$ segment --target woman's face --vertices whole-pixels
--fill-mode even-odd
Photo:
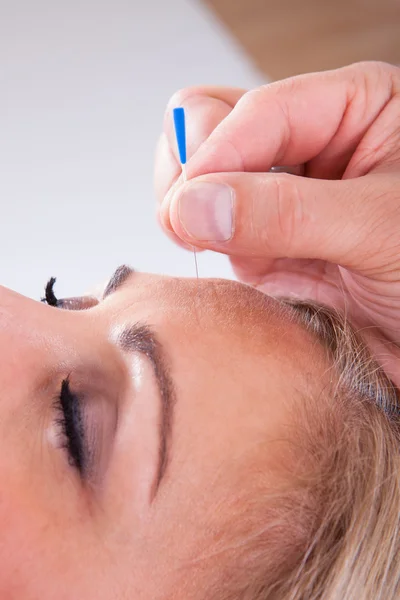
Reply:
[[[228,537],[245,509],[246,501],[255,491],[261,471],[264,488],[275,487],[286,451],[284,442],[291,413],[302,392],[310,394],[309,374],[322,370],[310,356],[311,341],[306,333],[286,319],[280,304],[247,287],[229,281],[185,280],[138,274],[122,267],[110,283],[104,298],[89,310],[62,310],[26,298],[0,287],[0,477],[0,597],[11,600],[120,599],[199,598],[212,570],[222,569]]]

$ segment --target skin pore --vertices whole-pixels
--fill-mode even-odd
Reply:
[[[251,495],[277,487],[294,460],[290,440],[291,416],[304,396],[318,395],[327,364],[313,337],[289,319],[282,305],[247,286],[227,281],[177,279],[134,273],[122,268],[111,281],[101,301],[76,300],[58,309],[29,299],[0,287],[0,352],[2,358],[0,416],[0,597],[11,600],[124,599],[147,600],[204,598],[201,591],[223,572],[236,533],[234,529]],[[67,428],[60,410],[60,394],[70,413]],[[81,459],[70,457],[72,421],[75,431],[72,449]]]

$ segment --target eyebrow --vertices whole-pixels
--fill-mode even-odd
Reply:
[[[126,265],[122,265],[118,267],[110,279],[107,285],[103,294],[103,299],[112,294],[116,292],[125,282],[128,278],[134,271],[134,269]]]
[[[117,343],[124,350],[130,352],[138,352],[146,356],[151,362],[157,382],[161,398],[162,405],[160,425],[160,438],[158,468],[153,486],[152,497],[153,502],[167,469],[169,463],[172,432],[173,415],[176,398],[175,391],[163,349],[155,334],[148,325],[144,325],[139,323],[128,327],[119,335]]]
[[[151,362],[161,397],[162,406],[159,435],[160,439],[158,467],[153,487],[152,496],[153,501],[159,489],[169,463],[172,432],[173,415],[176,396],[173,383],[162,346],[154,333],[148,325],[136,324],[126,328],[119,336],[117,343],[124,350],[128,352],[139,352],[147,357]],[[134,269],[126,265],[120,265],[110,279],[103,294],[103,300],[120,289],[129,277],[134,273]]]

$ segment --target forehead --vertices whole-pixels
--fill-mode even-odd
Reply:
[[[229,280],[217,279],[203,279],[175,278],[137,273],[133,273],[120,290],[118,294],[121,304],[130,300],[135,304],[137,309],[142,302],[143,307],[163,315],[167,312],[171,314],[179,314],[193,321],[202,319],[206,322],[217,319],[222,322],[234,324],[242,323],[245,319],[248,323],[258,318],[262,324],[277,318],[288,321],[288,312],[281,303],[249,286]]]
[[[111,302],[119,316],[126,310],[126,317],[143,321],[157,329],[162,342],[168,347],[177,345],[189,355],[204,353],[208,358],[222,351],[228,355],[237,354],[243,352],[251,359],[257,356],[275,355],[281,362],[294,362],[296,369],[307,370],[313,355],[319,361],[322,357],[322,350],[314,337],[295,322],[290,309],[282,303],[249,286],[228,280],[214,279],[194,279],[174,278],[134,273],[116,295],[107,299],[104,304]]]

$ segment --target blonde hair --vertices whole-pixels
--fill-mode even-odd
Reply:
[[[298,426],[310,459],[308,471],[297,478],[295,483],[307,496],[313,517],[305,519],[307,531],[300,548],[296,547],[280,569],[271,570],[267,544],[260,545],[256,560],[258,569],[253,564],[241,592],[234,597],[241,600],[392,600],[400,598],[400,422],[398,391],[371,356],[361,338],[341,315],[330,309],[304,302],[283,300],[293,320],[299,323],[315,336],[327,353],[334,390],[327,390],[328,404],[320,411],[316,410],[315,401],[310,403]]]

